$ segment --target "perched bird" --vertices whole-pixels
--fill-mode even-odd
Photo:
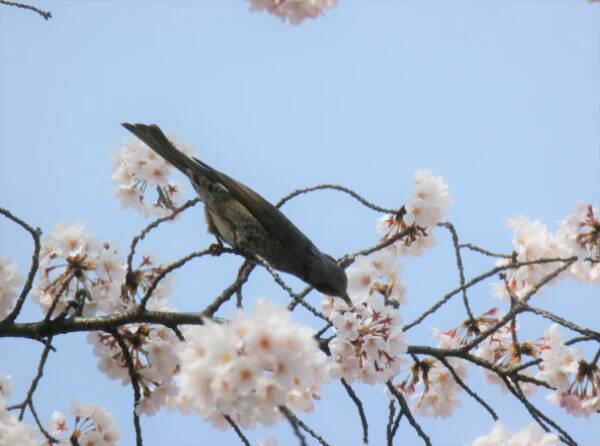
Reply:
[[[123,123],[122,125],[158,154],[188,177],[205,206],[205,214],[209,232],[215,235],[220,244],[223,241],[250,259],[257,257],[265,261],[273,268],[295,275],[322,293],[343,298],[351,305],[347,292],[347,278],[344,271],[331,256],[323,253],[278,209],[258,194],[246,186],[209,166],[195,157],[190,157],[179,150],[170,142],[158,126],[153,125]]]

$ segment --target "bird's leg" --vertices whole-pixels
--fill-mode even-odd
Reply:
[[[205,205],[204,210],[207,227],[207,231],[215,236],[216,240],[216,243],[211,244],[208,249],[210,250],[211,254],[215,256],[220,254],[223,250],[224,246],[223,240],[219,234],[215,224]]]
[[[211,255],[216,256],[220,255],[223,251],[225,247],[224,246],[224,245],[219,237],[216,237],[217,243],[212,243],[208,248],[211,254]]]

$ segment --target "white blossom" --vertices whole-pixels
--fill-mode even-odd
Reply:
[[[522,216],[507,220],[507,224],[513,231],[513,258],[500,260],[496,266],[507,265],[514,261],[519,262],[528,262],[543,259],[566,258],[572,255],[561,239],[549,232],[545,225],[538,221],[534,221]],[[493,292],[497,297],[508,298],[511,292],[516,299],[522,299],[546,276],[554,271],[563,264],[559,262],[546,262],[526,265],[516,269],[512,269],[507,272],[508,290],[504,282],[493,284]]]
[[[55,410],[52,414],[49,423],[49,429],[51,433],[55,434],[59,434],[68,430],[68,428],[64,414],[62,412]]]
[[[557,389],[546,398],[551,402],[558,404],[570,414],[577,417],[581,416],[588,417],[600,409],[600,371],[597,364],[586,362],[581,351],[573,347],[569,347],[565,345],[555,323],[544,333],[547,344],[546,349],[542,351],[539,378],[544,380]]]
[[[402,282],[400,266],[395,260],[395,253],[393,249],[384,249],[377,252],[368,257],[364,256],[360,256],[356,257],[355,262],[345,271],[348,279],[348,294],[356,304],[366,301],[372,294],[379,294],[384,298],[385,302],[396,306],[404,303],[406,298],[406,290]]]
[[[265,299],[260,299],[250,316],[238,310],[230,322],[220,324],[206,319],[203,326],[191,327],[184,333],[186,341],[181,344],[180,355],[180,370],[176,377],[177,383],[185,408],[195,410],[215,426],[225,428],[230,426],[222,415],[228,415],[241,427],[252,427],[258,422],[267,425],[274,423],[279,416],[278,406],[285,405],[292,409],[307,411],[313,408],[313,400],[319,398],[318,390],[321,382],[326,379],[325,356],[318,348],[311,329],[295,324],[287,310],[273,305]]]
[[[436,245],[433,233],[436,225],[442,221],[452,200],[449,194],[447,186],[441,177],[435,177],[429,170],[419,170],[414,173],[415,185],[415,190],[406,202],[403,210],[395,215],[387,215],[380,218],[377,224],[377,231],[383,234],[382,240],[386,240],[406,230],[406,235],[393,244],[398,254],[405,255],[420,256],[426,249]]]
[[[19,421],[17,417],[3,408],[0,402],[0,446],[13,446],[17,445],[22,446],[38,446],[40,443],[38,431]]]
[[[289,20],[293,24],[297,25],[307,18],[316,18],[323,14],[323,10],[332,8],[337,5],[337,0],[250,0],[250,11],[261,11],[265,10],[278,17],[283,21]]]
[[[578,256],[577,262],[573,264],[569,270],[572,275],[577,279],[581,281],[596,284],[600,284],[600,216],[597,208],[588,203],[581,203],[577,205],[576,209],[561,222],[556,236],[570,249],[572,254]]]
[[[19,421],[17,417],[6,410],[6,399],[10,397],[11,391],[11,377],[8,375],[0,377],[0,446],[36,446],[39,444],[38,431]]]
[[[144,143],[137,138],[133,139],[127,138],[123,146],[112,154],[112,173],[111,177],[114,187],[114,191],[120,201],[123,208],[132,208],[146,216],[150,214],[164,216],[181,204],[182,198],[182,186],[169,178],[173,171],[173,167]],[[187,154],[192,154],[193,150],[190,146],[179,141],[172,141],[178,149]],[[153,199],[147,196],[154,195]]]
[[[176,352],[179,341],[173,331],[163,326],[157,326],[142,324],[129,324],[120,328],[119,333],[123,340],[133,361],[139,384],[143,391],[143,396],[136,408],[138,414],[154,415],[160,407],[167,404],[169,398],[175,396],[176,392],[173,382],[173,378],[177,370],[179,362]],[[111,379],[120,380],[124,386],[130,383],[130,374],[125,356],[116,340],[112,335],[102,332],[90,332],[87,337],[88,341],[93,347],[93,354],[99,358],[98,365],[99,370]]]
[[[479,344],[473,354],[489,362],[496,367],[505,370],[510,370],[522,364],[523,358],[532,359],[538,357],[542,347],[539,343],[527,340],[515,343],[513,338],[510,323],[499,328]],[[485,368],[481,368],[484,374],[488,383],[500,386],[502,392],[508,392],[506,384],[497,373]],[[529,396],[533,394],[537,387],[532,383],[522,381],[519,385],[521,390],[525,396]],[[520,371],[520,375],[531,376],[532,372],[528,369]],[[518,333],[518,324],[515,329]]]
[[[438,223],[442,221],[445,215],[447,208],[451,203],[451,198],[448,191],[448,187],[441,177],[435,177],[430,170],[420,170],[415,172],[414,176],[415,184],[415,190],[405,205],[406,211],[404,218],[405,222],[409,225],[416,225],[420,227],[433,227]]]
[[[19,272],[16,264],[11,261],[8,257],[0,257],[0,320],[8,314],[12,307],[14,299],[16,296],[16,289],[23,283],[23,277]]]
[[[64,415],[58,411],[54,411],[50,419],[48,429],[59,441],[59,445],[66,445],[77,444],[83,446],[115,446],[120,437],[120,434],[114,423],[113,416],[102,407],[94,403],[86,404],[71,401],[70,408],[73,419],[72,428],[70,428]]]
[[[111,313],[119,301],[121,289],[125,276],[125,268],[117,250],[107,243],[97,241],[85,232],[83,222],[74,223],[60,222],[42,238],[40,261],[40,274],[34,285],[33,296],[46,313],[54,304],[54,315],[60,314],[70,304],[77,311],[86,316],[92,316],[99,312]]]
[[[345,302],[328,296],[321,305],[333,324],[335,336],[329,343],[331,354],[329,359],[330,375],[335,378],[344,378],[349,382],[360,380],[366,383],[384,382],[394,376],[399,372],[402,361],[400,357],[407,349],[406,337],[401,328],[401,317],[399,312],[392,304],[386,305],[382,295],[357,293],[353,295],[350,291],[350,296],[354,303],[353,307],[349,308]],[[357,269],[362,269],[363,260],[359,260]],[[353,276],[349,274],[350,283]]]
[[[526,427],[519,430],[517,433],[513,434],[501,421],[497,421],[489,434],[479,437],[467,446],[555,446],[559,444],[559,440],[557,435],[553,433],[546,433],[536,423],[532,423]]]

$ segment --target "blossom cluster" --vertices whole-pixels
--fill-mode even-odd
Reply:
[[[99,312],[111,313],[120,295],[121,286],[125,277],[125,270],[116,249],[106,242],[99,242],[85,232],[83,223],[68,224],[67,222],[60,222],[42,238],[40,261],[40,274],[34,285],[33,294],[36,300],[45,312],[53,309],[53,315],[57,315],[71,307],[79,314],[91,316]]]
[[[16,289],[21,285],[23,278],[19,272],[16,264],[7,257],[0,257],[0,320],[5,316],[6,316],[12,307],[16,293]]]
[[[112,154],[112,173],[111,177],[114,187],[114,191],[123,208],[132,208],[146,216],[151,215],[164,216],[181,204],[182,194],[181,196],[182,186],[169,178],[173,168],[169,163],[159,156],[143,142],[137,139],[126,139],[123,146]],[[172,141],[178,149],[187,154],[192,154],[193,150],[190,145],[177,141]],[[153,198],[149,198],[151,191],[155,191],[157,195]]]
[[[512,329],[510,323],[498,328],[478,345],[477,349],[474,351],[474,355],[487,361],[496,367],[502,370],[507,371],[516,367],[522,364],[525,356],[533,359],[538,357],[543,347],[541,343],[529,340],[520,342],[513,337]],[[500,378],[496,372],[481,368],[484,374],[488,383],[498,385],[504,393],[508,391],[504,381]],[[524,395],[528,396],[534,393],[536,389],[536,385],[522,380],[520,383],[520,388]],[[528,368],[520,372],[522,375],[529,376],[532,374]],[[519,328],[515,325],[515,333]]]
[[[503,259],[498,262],[498,266],[508,265],[514,262],[533,262],[543,259],[567,259],[577,255],[577,261],[569,268],[568,273],[559,277],[565,277],[569,274],[581,281],[592,283],[600,283],[600,222],[597,209],[588,204],[580,203],[575,210],[561,222],[556,233],[551,233],[543,223],[521,216],[508,220],[507,224],[513,231],[513,254],[511,259]],[[555,262],[533,263],[508,271],[508,287],[503,283],[493,284],[494,294],[499,297],[507,298],[511,294],[518,299],[522,299],[546,276],[558,268],[562,264]]]
[[[566,346],[563,341],[556,325],[552,325],[545,333],[546,347],[541,354],[542,362],[540,366],[539,378],[544,380],[557,390],[547,397],[548,400],[559,405],[572,415],[588,417],[600,409],[600,371],[596,362],[586,362],[581,351],[573,347]]]
[[[116,427],[112,415],[102,407],[94,403],[86,404],[82,404],[71,400],[70,409],[71,413],[74,418],[72,427],[69,426],[65,417],[60,411],[54,411],[49,422],[49,429],[50,433],[58,437],[60,446],[74,445],[113,446],[117,444],[117,441],[120,437],[120,433]]]
[[[168,398],[174,396],[176,391],[173,381],[174,376],[179,366],[176,351],[179,342],[173,331],[163,326],[141,324],[129,324],[119,328],[118,332],[126,347],[133,364],[134,372],[142,392],[142,398],[136,407],[137,414],[143,413],[150,416],[155,414],[159,408],[167,403]],[[87,337],[88,341],[93,347],[93,353],[99,359],[98,364],[99,370],[111,379],[120,380],[124,386],[130,383],[130,372],[128,362],[124,353],[114,336],[103,332],[90,332]]]
[[[289,20],[291,23],[296,25],[308,18],[314,19],[322,15],[324,10],[332,8],[337,5],[337,0],[250,0],[250,11],[261,11],[265,10],[278,17],[283,21]]]
[[[0,379],[0,446],[12,446],[16,445],[23,446],[35,446],[39,445],[38,431],[19,421],[17,417],[9,412],[6,408],[6,399],[10,397],[11,387],[10,376],[5,376]]]
[[[198,412],[208,421],[218,427],[224,428],[229,426],[224,414],[228,416],[239,425],[247,428],[252,427],[258,422],[267,425],[274,423],[279,416],[278,406],[285,406],[293,410],[311,411],[313,406],[313,399],[319,399],[318,388],[327,376],[325,355],[319,350],[312,329],[295,324],[286,309],[275,306],[265,299],[260,299],[251,314],[246,315],[239,309],[229,323],[216,323],[206,318],[203,326],[192,327],[184,332],[186,341],[182,343],[179,355],[181,368],[176,377],[179,390],[178,404],[180,409],[190,409]]]
[[[71,309],[74,314],[92,316],[101,313],[109,314],[125,311],[138,302],[163,270],[163,266],[149,253],[144,253],[139,266],[127,276],[127,267],[117,248],[106,242],[99,241],[86,232],[83,223],[74,223],[60,222],[42,238],[40,264],[40,274],[33,287],[33,296],[45,312],[52,309],[55,316]],[[168,306],[167,297],[170,292],[171,277],[165,277],[156,287],[148,303],[148,309],[163,309]]]
[[[395,385],[398,390],[410,396],[413,403],[412,410],[422,416],[448,418],[461,403],[458,397],[462,389],[456,381],[447,367],[438,360],[431,358],[427,358],[415,362],[411,368],[410,376]],[[461,347],[459,338],[455,333],[434,330],[434,337],[438,340],[438,348],[449,349]],[[468,374],[468,363],[462,359],[448,358],[448,363],[460,379],[465,380]]]
[[[538,424],[533,423],[524,428],[520,429],[517,433],[513,433],[498,420],[489,434],[479,437],[467,446],[556,446],[560,443],[557,435],[553,433],[547,433],[542,430]]]
[[[335,336],[329,343],[329,348],[331,352],[330,363],[330,372],[333,378],[343,378],[350,382],[361,380],[366,383],[384,382],[396,375],[400,371],[401,362],[400,355],[406,352],[407,348],[406,338],[401,327],[401,318],[398,310],[390,305],[385,305],[381,297],[370,297],[348,309],[347,304],[337,299],[329,298],[322,304],[334,326]]]
[[[388,239],[398,234],[407,231],[406,235],[393,244],[398,254],[420,256],[426,249],[436,245],[433,233],[436,225],[442,221],[452,200],[449,194],[447,186],[441,177],[435,177],[429,170],[419,170],[414,173],[415,190],[406,202],[402,211],[394,215],[386,215],[379,219],[376,229],[383,234],[382,240]]]

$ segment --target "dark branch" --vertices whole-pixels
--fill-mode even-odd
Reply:
[[[42,10],[34,6],[26,4],[11,1],[7,0],[0,0],[0,4],[17,7],[18,8],[30,10],[35,12],[45,19],[46,21],[53,17],[51,12]]]

